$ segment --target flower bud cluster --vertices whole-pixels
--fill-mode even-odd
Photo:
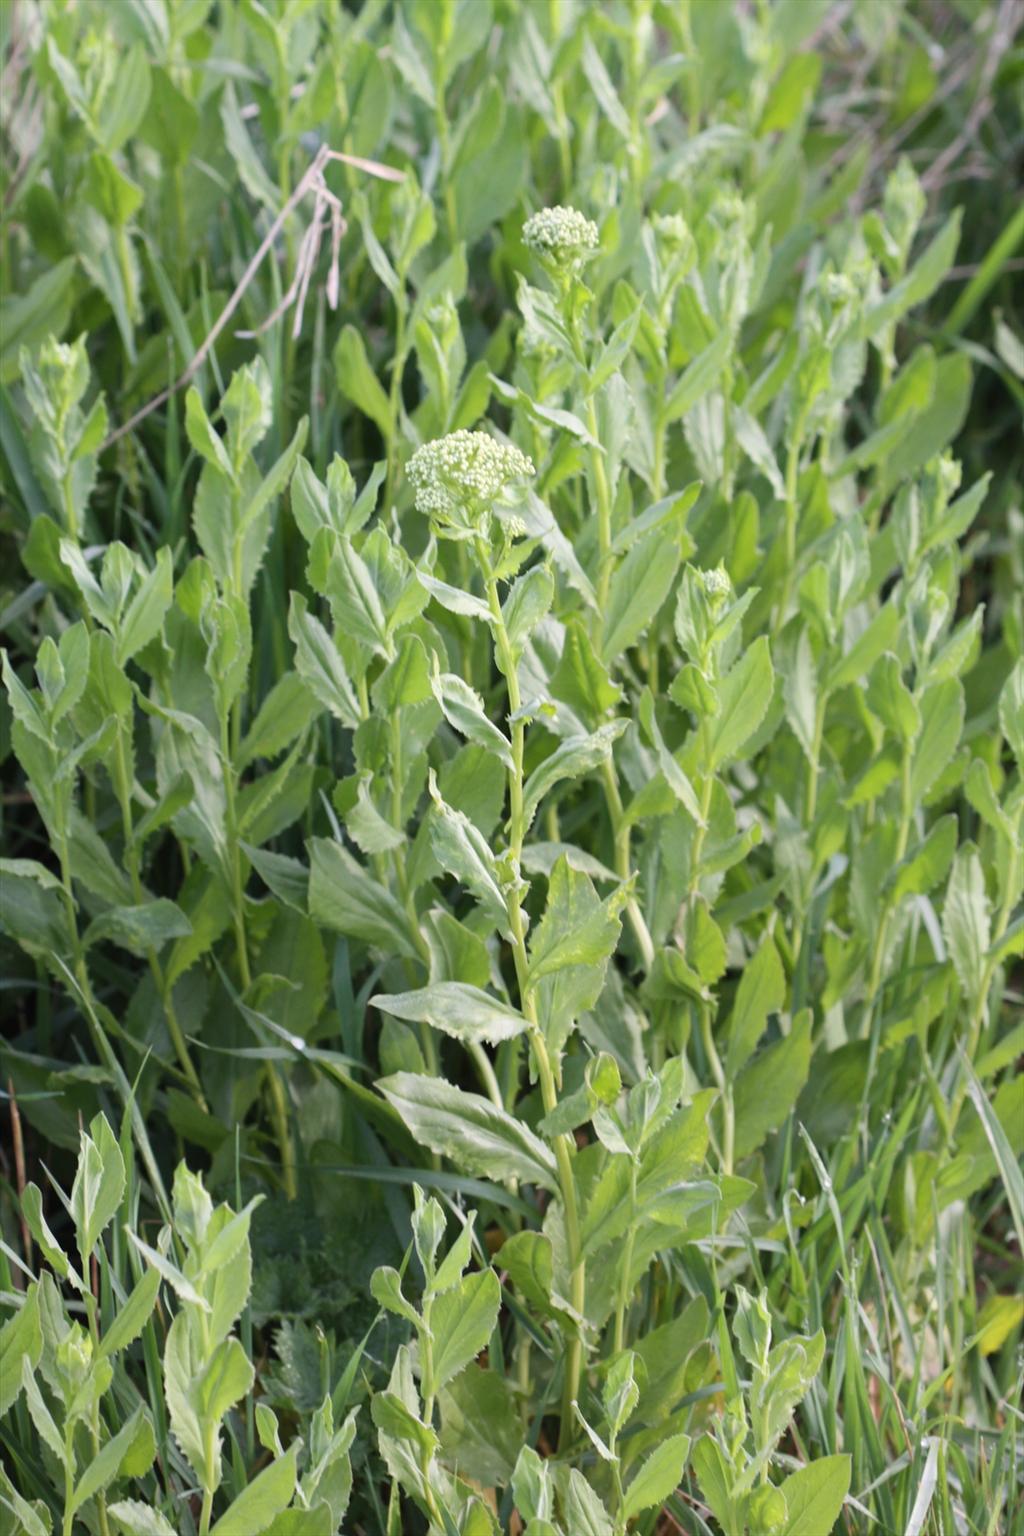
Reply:
[[[501,497],[515,481],[531,477],[535,472],[532,460],[513,445],[500,443],[485,432],[461,430],[422,445],[409,460],[407,471],[415,490],[415,503],[418,510],[437,522],[461,528],[473,523]]]
[[[559,263],[579,260],[598,246],[598,226],[578,210],[570,207],[555,206],[542,209],[526,220],[522,231],[525,244],[537,254]]]
[[[723,599],[729,596],[732,590],[730,578],[724,569],[720,567],[700,572],[705,593],[712,602]]]

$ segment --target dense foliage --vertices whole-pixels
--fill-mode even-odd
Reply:
[[[1024,937],[1024,547],[1019,489],[1022,352],[1012,273],[1024,223],[1005,170],[1021,152],[1015,5],[661,0],[370,0],[349,10],[315,0],[21,0],[6,7],[0,419],[3,490],[4,985],[0,1533],[438,1536],[827,1536],[829,1532],[996,1533],[1022,1519],[1021,1375],[1024,1111],[1019,976]]]

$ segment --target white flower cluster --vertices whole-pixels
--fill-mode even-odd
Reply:
[[[525,244],[537,254],[558,260],[580,258],[587,252],[596,248],[598,241],[598,226],[578,210],[570,207],[554,206],[539,211],[526,220],[522,231]]]
[[[701,573],[705,593],[711,600],[726,598],[731,592],[731,582],[727,573],[721,567],[710,570],[706,570]]]
[[[425,443],[414,453],[407,466],[408,475],[414,486],[416,507],[422,513],[434,518],[462,520],[457,515],[469,506],[490,506],[513,481],[531,476],[535,473],[532,460],[514,446],[501,444],[485,432],[461,429],[442,438]]]

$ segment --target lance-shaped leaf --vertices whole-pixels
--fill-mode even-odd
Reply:
[[[343,847],[330,839],[314,838],[308,844],[310,859],[309,905],[311,917],[341,933],[411,959],[418,958],[418,951],[411,933],[408,915],[392,894],[376,882]]]
[[[308,610],[306,601],[299,593],[292,593],[288,622],[289,634],[296,648],[296,669],[316,698],[345,725],[354,730],[360,722],[361,716],[356,694],[334,641],[326,629]]]
[[[566,778],[577,779],[605,761],[611,753],[614,743],[626,728],[628,721],[619,719],[605,724],[589,735],[576,735],[566,738],[528,777],[524,791],[524,818],[528,829],[544,795],[556,784]]]
[[[483,1041],[494,1044],[522,1033],[528,1026],[523,1015],[479,988],[464,983],[444,981],[418,990],[393,995],[379,994],[370,999],[371,1004],[387,1014],[411,1022],[426,1023],[456,1038],[471,1041]]]
[[[513,765],[511,743],[501,730],[488,719],[480,695],[457,674],[440,672],[435,656],[431,685],[434,696],[451,727],[472,742],[495,754],[509,770]]]
[[[557,1191],[557,1169],[553,1153],[527,1126],[481,1096],[463,1091],[440,1079],[401,1071],[378,1082],[378,1088],[395,1108],[418,1142],[433,1152],[446,1156],[465,1172],[490,1177],[502,1182],[511,1177]]]

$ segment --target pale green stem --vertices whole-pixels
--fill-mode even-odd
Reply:
[[[524,923],[518,891],[513,884],[507,893],[507,912],[521,1005],[527,1025],[546,1115],[557,1106],[557,1089],[548,1047],[539,1023],[534,994],[529,982]],[[582,1318],[585,1306],[585,1272],[573,1167],[576,1143],[566,1134],[553,1138],[565,1224],[570,1277],[570,1299],[574,1309]],[[492,625],[501,669],[506,680],[511,715],[518,715],[521,701],[516,664],[507,633],[486,546],[479,539],[476,552],[485,578]],[[517,719],[512,726],[513,765],[509,772],[510,818],[509,846],[518,868],[525,832],[523,777],[524,722]],[[570,1339],[566,1354],[560,1441],[563,1446],[568,1444],[573,1433],[572,1404],[577,1399],[582,1368],[582,1338],[577,1330]]]

